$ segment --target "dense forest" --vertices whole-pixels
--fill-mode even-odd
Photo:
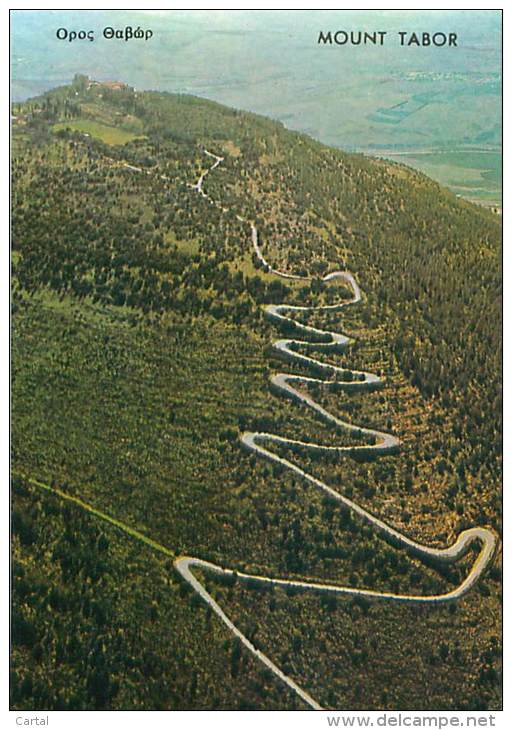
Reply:
[[[268,391],[269,375],[282,367],[268,348],[277,331],[261,314],[264,303],[335,303],[348,292],[320,280],[328,271],[350,268],[364,292],[364,302],[341,313],[303,313],[303,321],[348,333],[355,341],[338,363],[383,375],[387,386],[377,393],[314,392],[318,402],[351,422],[393,432],[402,440],[401,454],[374,460],[325,459],[307,452],[293,455],[303,467],[415,539],[444,547],[466,526],[487,526],[501,534],[501,224],[496,214],[459,199],[423,175],[404,166],[331,149],[276,122],[194,97],[111,88],[77,76],[73,83],[12,107],[12,279],[13,533],[12,708],[23,709],[304,709],[300,701],[245,652],[174,571],[170,558],[136,543],[114,526],[38,487],[34,480],[58,488],[139,531],[177,555],[186,553],[249,572],[334,580],[344,585],[423,593],[457,585],[471,561],[441,573],[390,547],[367,527],[281,470],[241,451],[238,436],[245,428],[329,441],[334,435],[308,412]],[[499,557],[476,589],[452,607],[411,607],[297,595],[205,581],[237,625],[287,672],[330,707],[357,709],[498,709],[501,705],[501,578]],[[288,282],[267,271],[252,251],[250,228],[237,215],[257,224],[262,252],[274,268],[311,278]],[[205,147],[225,160],[204,183],[215,206],[191,187],[210,164]],[[349,435],[336,434],[336,443],[352,443]]]

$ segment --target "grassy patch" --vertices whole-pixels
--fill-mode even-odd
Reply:
[[[88,119],[79,119],[71,121],[61,122],[54,125],[52,130],[57,131],[64,129],[69,129],[87,134],[93,137],[97,138],[110,145],[122,145],[140,137],[140,136],[127,131],[118,127],[113,127]]]

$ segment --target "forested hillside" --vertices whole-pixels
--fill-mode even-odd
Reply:
[[[110,88],[77,76],[72,84],[13,107],[12,261],[13,283],[13,622],[12,707],[22,709],[304,709],[299,699],[247,654],[175,572],[170,558],[136,543],[112,525],[40,488],[32,479],[75,497],[167,547],[171,555],[190,554],[247,572],[335,580],[338,584],[422,594],[456,586],[472,561],[440,572],[393,548],[353,517],[275,466],[241,451],[239,437],[244,430],[266,430],[299,439],[333,440],[332,432],[303,408],[270,393],[268,375],[282,368],[268,348],[278,331],[261,314],[266,303],[327,304],[347,297],[347,290],[321,280],[331,270],[350,269],[364,292],[363,301],[345,312],[303,313],[303,321],[352,335],[356,341],[336,362],[381,375],[386,386],[377,393],[314,392],[319,403],[350,422],[391,432],[401,439],[401,453],[377,459],[330,459],[307,452],[296,455],[302,467],[420,542],[443,547],[470,525],[488,527],[500,535],[501,481],[501,228],[497,215],[462,200],[406,166],[341,153],[269,120],[192,97]],[[450,607],[402,606],[288,593],[206,581],[234,622],[281,667],[329,707],[357,709],[496,709],[500,707],[500,555],[474,591]],[[269,271],[255,255],[246,220],[256,223],[262,254],[274,269],[311,278],[288,282]],[[209,198],[192,187],[210,164],[205,148],[225,159],[204,182]],[[336,443],[354,443],[349,435],[335,434]]]

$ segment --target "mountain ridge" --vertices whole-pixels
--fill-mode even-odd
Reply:
[[[324,279],[329,271],[348,268],[356,273],[364,295],[358,312],[344,312],[342,328],[357,336],[350,350],[350,367],[375,371],[388,383],[378,397],[315,393],[322,406],[377,429],[384,426],[403,440],[404,454],[379,460],[325,463],[304,452],[300,463],[420,541],[441,546],[473,523],[500,529],[500,221],[491,213],[460,199],[407,167],[340,152],[264,118],[187,97],[88,86],[84,76],[73,84],[15,107],[13,138],[13,261],[16,381],[13,387],[13,442],[18,470],[71,494],[174,550],[252,573],[332,578],[342,585],[408,592],[442,591],[462,580],[461,568],[438,571],[391,551],[357,521],[342,516],[320,498],[307,497],[292,478],[240,454],[238,438],[247,429],[328,438],[328,431],[299,409],[267,393],[268,359],[264,357],[272,326],[262,317],[262,305],[285,301],[292,305],[332,305],[347,293]],[[121,542],[84,518],[82,538],[61,527],[61,507],[34,495],[22,478],[15,483],[16,619],[14,707],[38,700],[49,707],[225,707],[294,707],[294,701],[246,658],[236,643],[225,646],[213,636],[205,612],[163,565],[170,596],[148,599],[151,589],[133,572],[134,600],[156,606],[145,614],[126,596],[119,608],[107,603],[99,586],[119,584]],[[243,625],[244,633],[328,706],[481,709],[499,706],[499,569],[491,568],[479,587],[452,610],[417,611],[294,596],[293,601],[236,585],[209,587]],[[135,616],[146,643],[170,598],[176,618],[176,659],[156,653],[144,666],[135,660],[135,633],[122,653],[101,616],[106,612],[117,627],[123,615]],[[75,681],[68,691],[42,636],[41,610],[50,595],[54,609],[51,633]],[[211,203],[193,188],[204,169],[204,145],[225,161],[205,182]],[[61,636],[71,610],[81,616],[80,648],[68,646]],[[198,646],[185,663],[186,627],[192,624],[212,653],[210,660]],[[83,670],[78,659],[92,640],[109,645]],[[83,571],[90,577],[86,594],[73,604],[69,593]],[[159,671],[183,674],[176,687],[165,688],[155,680]],[[249,221],[255,222],[265,265],[252,251]],[[45,544],[48,579],[42,580],[33,564]],[[321,328],[329,313],[309,312],[302,324]],[[43,531],[35,516],[38,511],[59,517]],[[274,649],[266,646],[265,630],[278,620]],[[349,654],[329,642],[332,631],[350,644]],[[446,627],[439,657],[430,654],[442,625]],[[221,676],[227,654],[235,696]],[[272,269],[312,279],[282,282]],[[303,628],[299,637],[289,620],[298,610]],[[116,546],[112,556],[95,546],[106,539]],[[41,581],[27,593],[27,569]],[[387,647],[383,627],[394,636],[395,648]],[[120,687],[129,675],[133,685],[129,693]],[[323,671],[311,671],[310,652]],[[439,683],[431,678],[430,666],[438,667]],[[329,630],[314,618],[320,610]],[[399,688],[391,679],[404,672]],[[251,619],[245,609],[257,602]]]

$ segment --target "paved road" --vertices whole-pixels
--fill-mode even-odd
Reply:
[[[299,323],[293,314],[314,311],[341,311],[344,307],[356,304],[362,299],[359,287],[351,272],[337,271],[323,277],[324,281],[340,280],[348,284],[353,292],[352,299],[338,304],[318,307],[295,306],[283,304],[264,306],[265,316],[278,325],[292,325],[300,339],[278,339],[272,346],[282,359],[307,367],[317,377],[278,372],[270,378],[272,390],[314,411],[324,422],[361,439],[364,444],[353,446],[340,446],[295,440],[264,432],[244,432],[241,437],[242,447],[291,471],[306,484],[325,493],[343,508],[358,515],[391,544],[404,549],[414,558],[439,565],[450,565],[461,559],[474,544],[479,545],[479,552],[468,574],[461,584],[449,592],[435,595],[397,594],[317,582],[248,574],[191,556],[180,556],[175,561],[175,567],[181,575],[211,608],[243,645],[303,700],[314,709],[322,709],[319,703],[286,674],[265,654],[255,647],[230,619],[192,571],[196,568],[218,576],[231,577],[238,581],[294,588],[298,590],[322,592],[404,603],[441,604],[459,599],[474,586],[491,561],[496,547],[496,537],[489,529],[476,527],[461,532],[453,544],[445,548],[429,547],[413,540],[289,460],[274,453],[269,447],[274,444],[320,452],[350,455],[365,454],[377,456],[397,452],[400,440],[390,434],[345,422],[327,411],[309,395],[296,388],[310,384],[325,385],[347,391],[376,389],[382,386],[382,380],[374,374],[345,369],[302,353],[307,349],[326,353],[343,351],[351,341],[346,335]],[[287,279],[306,280],[310,279],[273,269],[265,259],[260,248],[256,226],[237,215],[238,220],[250,226],[252,245],[265,270]],[[207,176],[223,162],[223,158],[204,149],[204,153],[216,161],[202,173],[197,183],[190,186],[212,204],[227,210],[206,195],[204,184]]]

